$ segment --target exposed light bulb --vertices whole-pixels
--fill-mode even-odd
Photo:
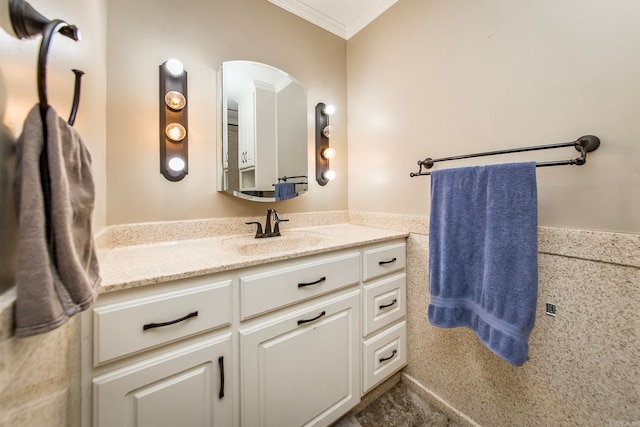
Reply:
[[[328,169],[323,173],[323,177],[328,180],[332,180],[335,179],[336,175],[335,171]]]
[[[177,111],[181,110],[185,107],[186,103],[186,99],[183,94],[177,91],[169,91],[165,96],[165,102],[167,106],[173,110]]]
[[[165,64],[165,66],[168,72],[174,76],[178,76],[182,74],[184,71],[184,67],[182,63],[178,60],[174,58],[168,60]]]
[[[322,153],[323,157],[328,160],[335,158],[336,152],[335,148],[329,147],[322,151]]]
[[[168,168],[174,171],[177,172],[183,171],[185,167],[185,161],[181,158],[177,157],[173,157],[168,162]]]
[[[326,138],[330,138],[331,136],[331,130],[332,130],[331,126],[328,125],[324,127],[322,132],[323,134]]]
[[[183,140],[186,135],[186,130],[181,124],[177,123],[172,123],[166,126],[165,132],[168,138],[172,140],[177,142]]]
[[[334,106],[330,104],[329,105],[325,105],[324,109],[323,107],[323,112],[327,115],[331,115],[335,113],[335,106]]]

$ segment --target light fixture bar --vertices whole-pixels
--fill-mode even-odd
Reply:
[[[335,155],[335,150],[329,147],[330,128],[329,125],[329,113],[333,113],[333,109],[323,103],[318,103],[315,110],[316,124],[315,147],[316,151],[315,155],[316,163],[316,180],[320,186],[324,186],[335,176],[334,172],[329,169],[329,159]],[[327,150],[332,155],[324,155]]]
[[[187,97],[187,73],[182,66],[176,67],[179,61],[172,59],[160,65],[159,111],[160,117],[159,135],[160,139],[160,172],[166,179],[174,182],[182,180],[188,173],[188,106],[186,101]]]

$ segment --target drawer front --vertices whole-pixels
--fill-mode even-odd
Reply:
[[[265,272],[246,276],[240,278],[241,320],[245,319],[339,289],[359,282],[359,253],[351,252],[342,255],[296,263],[279,269],[276,267]]]
[[[404,270],[406,263],[406,244],[404,243],[389,245],[364,251],[363,268],[363,282],[389,273]]]
[[[383,328],[398,320],[402,319],[406,314],[406,277],[405,273],[400,273],[363,287],[363,336],[367,336],[374,332]]]
[[[97,307],[94,310],[94,362],[96,366],[111,360],[154,347],[214,328],[230,324],[231,320],[231,280],[219,282],[155,295]]]
[[[404,321],[384,331],[368,340],[365,340],[363,344],[363,394],[370,390],[407,364],[406,322]]]

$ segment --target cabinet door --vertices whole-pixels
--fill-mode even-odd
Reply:
[[[256,138],[256,125],[255,121],[256,113],[255,111],[256,99],[255,89],[252,85],[241,97],[238,104],[238,131],[239,145],[240,149],[238,161],[239,163],[238,167],[241,169],[254,166],[254,161]]]
[[[224,427],[232,425],[232,392],[230,381],[232,377],[231,348],[231,333],[219,337],[208,339],[173,352],[158,356],[130,366],[96,377],[93,382],[94,402],[94,425],[98,427],[142,427],[209,426]]]
[[[243,426],[280,427],[297,427],[305,425],[327,426],[358,403],[360,399],[360,358],[358,342],[359,326],[359,289],[345,295],[307,304],[302,308],[240,332],[241,348],[241,422]]]

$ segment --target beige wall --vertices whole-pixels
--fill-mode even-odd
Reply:
[[[80,361],[79,324],[77,318],[53,332],[24,339],[12,338],[12,303],[15,296],[14,288],[6,292],[14,284],[16,248],[16,226],[13,186],[15,159],[15,145],[28,112],[37,102],[36,67],[40,38],[21,41],[0,30],[0,140],[0,262],[0,425],[16,427],[41,425],[60,426],[77,426],[80,418],[79,365]],[[54,2],[31,0],[30,4],[49,19],[60,18],[79,26],[84,39],[78,44],[61,36],[53,37],[48,58],[48,101],[62,117],[68,117],[71,105],[74,79],[70,68],[77,68],[86,72],[82,86],[81,99],[75,125],[93,156],[93,171],[97,192],[94,220],[95,229],[99,230],[106,225],[106,92],[105,88],[106,76],[106,1],[61,0]],[[6,7],[6,2],[0,2],[0,6]]]
[[[636,19],[640,14],[640,2],[633,0],[606,2],[595,0],[489,1],[401,0],[348,42],[349,154],[349,210],[402,213],[429,216],[429,177],[409,178],[418,160],[515,147],[572,141],[585,134],[594,134],[602,138],[602,148],[590,155],[587,165],[538,169],[539,219],[542,226],[640,232],[640,128],[637,124],[640,99],[640,29]],[[507,161],[568,159],[578,157],[572,148],[439,164],[438,168]]]
[[[83,41],[77,42],[59,35],[52,39],[48,57],[47,81],[49,104],[63,117],[68,117],[71,107],[74,79],[71,69],[76,68],[84,71],[79,109],[74,127],[79,131],[93,158],[93,171],[97,192],[94,222],[97,231],[106,225],[106,119],[105,114],[106,48],[105,29],[106,25],[105,0],[87,2],[79,0],[63,0],[52,2],[33,0],[29,3],[41,13],[51,19],[58,18],[79,26]],[[31,108],[38,102],[36,79],[36,68],[40,39],[19,40],[0,29],[0,120],[2,128],[2,145],[4,153],[7,146],[12,146],[22,130],[23,122]],[[6,182],[6,171],[3,166],[2,179],[3,201],[10,187]],[[3,154],[3,163],[7,160]]]
[[[636,116],[640,101],[640,30],[634,17],[640,16],[638,1],[498,1],[402,0],[348,42],[349,156],[349,221],[377,225],[369,219],[380,214],[379,226],[398,228],[409,222],[408,281],[409,367],[404,371],[428,394],[485,426],[541,425],[592,426],[637,422],[639,416],[638,316],[640,268],[637,249],[640,226],[640,133]],[[603,143],[583,167],[571,166],[538,169],[539,225],[572,229],[609,230],[630,234],[615,234],[566,231],[541,233],[538,314],[530,342],[530,360],[521,368],[513,368],[492,354],[466,329],[443,330],[428,323],[428,257],[429,177],[409,178],[419,159],[566,141],[591,133],[600,136]],[[570,149],[439,164],[438,168],[512,161],[569,159],[578,153]],[[544,315],[545,302],[557,303],[558,317]],[[608,256],[622,247],[629,257]],[[603,249],[596,257],[590,252],[594,247]],[[360,217],[355,211],[369,212]]]
[[[108,201],[108,223],[113,224],[165,220],[176,220],[261,214],[274,205],[244,201],[216,191],[216,139],[218,122],[216,74],[222,61],[242,59],[266,63],[287,71],[307,88],[308,103],[309,171],[311,175],[309,192],[295,199],[276,204],[280,212],[303,212],[347,209],[347,156],[346,41],[323,30],[277,7],[265,0],[204,1],[110,0],[108,4],[108,41],[107,72],[108,80],[107,115]],[[159,174],[158,123],[158,66],[171,56],[180,59],[188,72],[189,110],[189,175],[182,181],[175,183],[166,180]],[[326,187],[319,187],[314,179],[315,165],[313,158],[314,107],[319,102],[334,103],[338,110],[332,121],[334,132],[331,143],[338,149],[338,157],[332,164],[339,176]]]
[[[105,54],[106,50],[104,0],[89,2],[78,0],[66,0],[53,3],[40,0],[30,2],[39,12],[51,19],[60,18],[79,26],[84,39],[78,43],[61,36],[54,37],[49,49],[47,78],[49,103],[62,117],[68,117],[71,107],[74,79],[71,69],[77,68],[87,72],[83,79],[80,103],[75,125],[93,155],[93,170],[97,193],[94,219],[95,231],[106,225],[106,179]],[[0,239],[3,243],[0,247],[0,292],[12,285],[15,266],[16,222],[13,186],[15,162],[15,143],[22,130],[23,123],[29,111],[38,101],[36,78],[36,68],[40,39],[20,40],[10,35],[4,29],[0,29],[0,118]]]

